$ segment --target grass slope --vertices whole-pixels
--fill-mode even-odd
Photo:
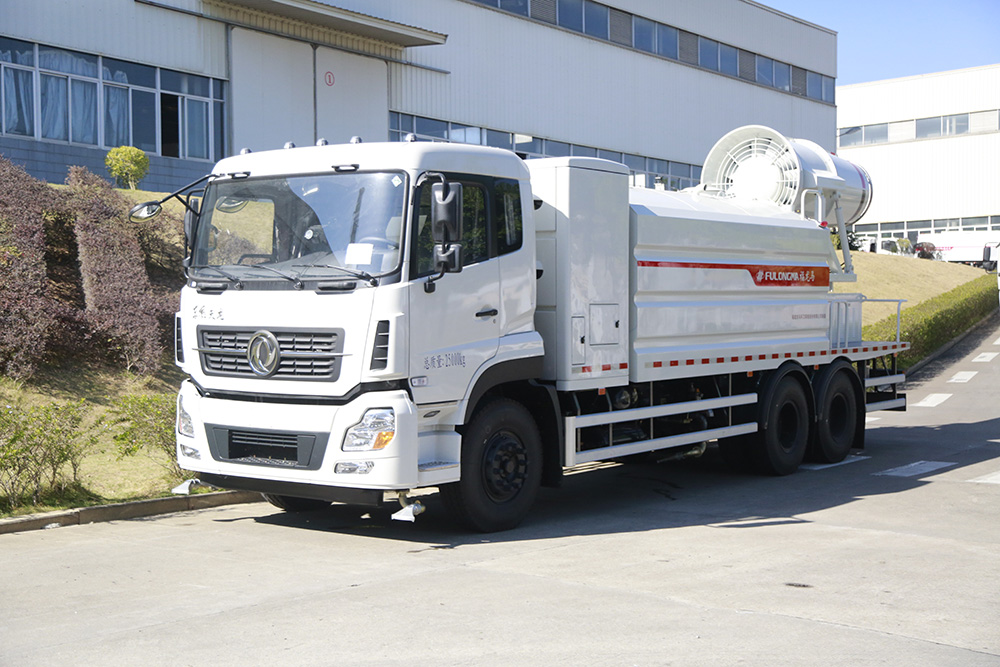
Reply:
[[[905,299],[904,309],[912,307],[926,300],[947,292],[959,286],[983,276],[983,270],[969,266],[903,256],[855,252],[851,255],[858,281],[853,283],[836,283],[834,291],[838,293],[860,293],[871,299]],[[863,310],[863,325],[869,325],[896,313],[896,303],[865,303]]]

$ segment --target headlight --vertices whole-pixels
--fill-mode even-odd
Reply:
[[[177,402],[177,418],[176,429],[179,434],[188,437],[195,437],[193,420],[190,414],[184,409],[182,397],[179,394]]]
[[[365,451],[380,450],[389,445],[395,434],[395,418],[394,411],[388,407],[380,409],[369,409],[364,415],[361,422],[350,428],[346,433],[342,447],[343,451]]]

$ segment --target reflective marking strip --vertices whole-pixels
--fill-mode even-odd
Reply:
[[[802,464],[798,467],[801,469],[813,471],[836,467],[869,459],[872,457],[866,456],[854,456],[852,455],[837,463],[825,464]]]
[[[826,349],[791,352],[749,354],[742,356],[704,358],[660,360],[645,363],[645,368],[653,368],[722,364],[759,361],[776,360],[798,358],[822,357],[886,351],[899,352],[909,348],[909,344],[904,342],[861,348]],[[627,368],[627,364],[622,364],[620,368]],[[584,367],[588,372],[591,367]]]
[[[937,407],[950,398],[953,394],[930,394],[919,402],[912,404],[912,407]]]
[[[947,381],[949,383],[966,383],[970,381],[978,372],[972,371],[963,371],[955,374],[952,378]]]
[[[951,462],[929,461],[919,461],[906,465],[873,474],[879,476],[913,477],[924,475],[937,470],[957,465],[957,463]]]
[[[1000,353],[987,352],[989,353],[981,353],[971,361],[974,363],[987,363],[993,361]]]

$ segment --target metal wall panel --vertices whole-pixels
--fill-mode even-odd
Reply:
[[[207,21],[185,14],[138,3],[119,0],[45,0],[42,12],[38,0],[3,0],[0,33],[9,34],[18,38],[120,59],[222,78],[228,78],[225,29],[222,24]],[[192,0],[172,0],[175,4],[197,8],[200,2]]]

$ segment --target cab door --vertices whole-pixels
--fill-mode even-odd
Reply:
[[[417,404],[449,402],[463,399],[476,372],[497,353],[501,303],[499,261],[492,246],[490,193],[483,180],[469,180],[453,176],[448,179],[463,182],[463,245],[462,272],[446,274],[434,283],[434,292],[427,292],[424,287],[428,278],[437,275],[433,261],[433,240],[430,227],[430,182],[425,182],[415,193],[416,206],[410,238],[409,335],[411,387]]]

